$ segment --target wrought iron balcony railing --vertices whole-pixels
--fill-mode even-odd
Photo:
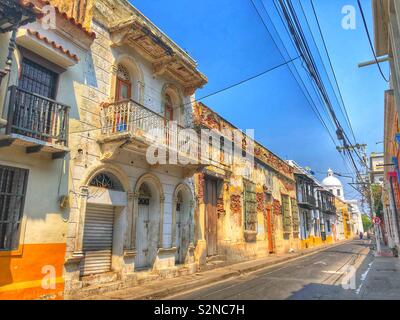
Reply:
[[[316,198],[311,194],[304,192],[304,189],[301,190],[303,191],[299,191],[297,195],[298,199],[297,199],[299,204],[302,205],[306,205],[312,207],[316,206]]]
[[[15,86],[11,86],[6,130],[6,134],[16,134],[34,139],[40,140],[52,144],[68,147],[68,135],[69,113],[70,107],[48,98],[26,91]]]
[[[175,122],[167,120],[159,114],[132,100],[121,101],[104,105],[101,111],[101,117],[102,135],[109,138],[117,137],[121,135],[129,133],[136,138],[140,138],[149,144],[153,142],[157,142],[172,149],[179,151],[190,149],[190,150],[199,149],[199,143],[197,137],[193,137],[190,132],[180,125]]]

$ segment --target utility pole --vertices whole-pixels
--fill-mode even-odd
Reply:
[[[363,197],[363,202],[366,198],[370,208],[371,217],[374,218],[376,217],[376,212],[374,212],[374,203],[372,185],[370,177],[370,172],[368,164],[368,160],[366,150],[367,144],[356,144],[354,145],[346,145],[342,147],[337,147],[339,152],[346,151],[354,151],[358,150],[361,154],[361,159],[360,164],[361,163],[363,169],[362,176],[357,178],[360,180],[357,184],[361,186],[362,193]],[[381,255],[381,233],[380,226],[374,223],[375,239],[376,243],[377,255]]]

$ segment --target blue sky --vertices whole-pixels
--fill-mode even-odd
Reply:
[[[268,69],[290,59],[287,56],[283,58],[266,30],[249,0],[203,0],[199,1],[177,0],[131,0],[132,4],[142,12],[198,62],[199,68],[209,79],[209,83],[202,89],[197,91],[197,99]],[[317,178],[322,179],[329,167],[339,172],[345,173],[349,172],[326,131],[311,109],[308,102],[287,67],[282,67],[263,76],[232,89],[203,100],[203,102],[241,129],[254,128],[256,139],[282,158],[295,160],[301,165],[311,167],[316,173]],[[314,0],[321,26],[349,115],[358,142],[368,144],[368,152],[381,151],[384,145],[375,143],[383,140],[383,95],[387,85],[382,79],[376,66],[359,69],[357,64],[373,58],[359,12],[355,0]],[[297,56],[287,37],[271,0],[264,0],[265,5],[292,58]],[[341,11],[344,5],[353,5],[357,10],[355,30],[343,30],[341,23],[344,16]],[[321,52],[324,53],[309,0],[301,0],[314,35]],[[363,0],[362,4],[369,24],[369,30],[373,35],[371,1]],[[259,0],[256,2],[275,40],[282,49],[281,44]],[[335,107],[345,130],[350,134],[337,103]],[[347,198],[354,197],[357,193],[347,186]],[[297,7],[300,16],[301,11],[297,0],[292,0]],[[323,55],[322,59],[328,68],[327,56]],[[387,66],[383,65],[384,70],[388,76]],[[317,59],[323,73],[321,60]],[[304,24],[304,17],[299,17]],[[312,48],[314,54],[318,53]]]

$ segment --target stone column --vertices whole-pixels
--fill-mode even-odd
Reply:
[[[83,256],[83,237],[85,221],[85,217],[88,197],[89,195],[89,187],[87,186],[82,186],[80,190],[80,199],[79,214],[76,229],[75,243],[74,250],[74,256]]]
[[[127,211],[127,232],[126,236],[124,240],[124,245],[125,251],[129,252],[134,250],[134,242],[132,241],[134,233],[134,201],[135,197],[134,196],[134,192],[130,191],[128,192],[127,193],[127,199],[128,201],[126,209]]]
[[[189,246],[194,246],[194,237],[195,229],[194,231],[195,225],[194,211],[195,207],[195,201],[191,200],[190,202],[189,209],[189,221],[190,225],[189,230]]]
[[[136,250],[136,228],[138,213],[139,193],[137,192],[133,192],[132,195],[133,199],[132,200],[132,207],[133,205],[132,212],[132,217],[131,232],[130,237],[131,235],[130,244],[130,249],[132,250]]]
[[[165,196],[161,196],[160,199],[160,213],[159,230],[159,241],[158,246],[159,248],[163,248],[163,233],[164,215],[164,208]]]
[[[179,200],[175,197],[173,198],[172,209],[172,216],[171,237],[171,247],[172,249],[175,245],[176,243],[176,208],[178,201]]]

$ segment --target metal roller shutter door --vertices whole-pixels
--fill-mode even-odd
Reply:
[[[81,275],[84,276],[107,272],[111,270],[113,235],[114,216],[115,208],[111,206],[104,206],[88,204],[86,209],[85,222],[83,241],[83,245],[84,259],[81,265]]]

